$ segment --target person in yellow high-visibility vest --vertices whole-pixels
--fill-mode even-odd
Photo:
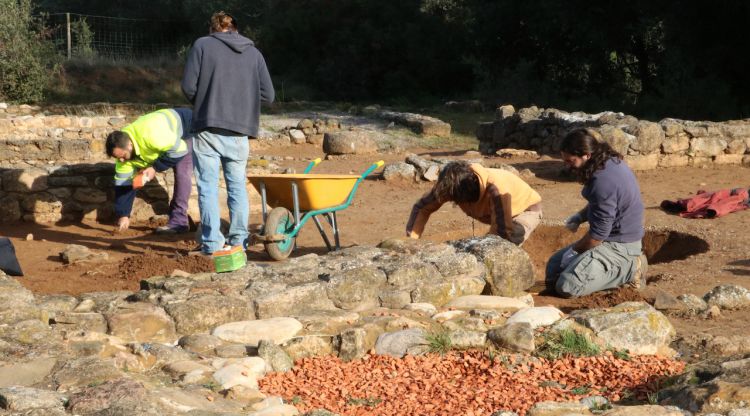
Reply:
[[[167,224],[154,230],[159,234],[175,234],[189,231],[189,223],[187,211],[192,184],[192,139],[189,134],[192,120],[192,110],[184,108],[159,110],[142,116],[132,123],[108,135],[105,146],[107,155],[117,159],[115,170],[115,211],[118,229],[122,231],[129,228],[131,211],[137,188],[154,178],[156,172],[161,172],[171,168],[174,170],[174,192],[169,208],[169,220]]]

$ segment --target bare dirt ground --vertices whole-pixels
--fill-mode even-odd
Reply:
[[[578,308],[613,305],[625,300],[644,299],[651,301],[659,289],[674,294],[691,293],[701,296],[718,284],[737,284],[750,288],[750,258],[747,247],[750,242],[750,210],[711,220],[685,219],[663,212],[659,207],[661,200],[685,197],[701,189],[710,190],[749,186],[750,169],[736,166],[723,166],[714,168],[671,168],[638,173],[646,212],[647,225],[652,231],[647,238],[659,252],[651,252],[653,262],[648,271],[648,288],[641,293],[623,290],[572,300],[566,300],[543,294],[534,296],[537,305],[555,305],[567,311]],[[138,290],[140,278],[168,274],[175,269],[193,272],[208,270],[210,264],[184,256],[195,245],[190,234],[172,237],[156,236],[151,233],[154,224],[136,224],[126,235],[112,235],[113,225],[86,222],[81,224],[32,225],[28,224],[4,225],[0,233],[12,239],[25,274],[19,281],[37,294],[56,293],[76,294],[95,291]],[[359,189],[352,205],[339,213],[342,246],[373,245],[387,238],[403,236],[405,223],[413,202],[431,187],[430,183],[397,183],[367,179]],[[520,158],[504,159],[497,157],[486,161],[511,164],[520,169],[529,168],[536,176],[526,180],[543,196],[545,222],[524,246],[529,253],[537,270],[537,281],[542,284],[544,264],[549,255],[576,237],[560,227],[564,218],[582,207],[581,186],[560,174],[564,165],[558,160],[545,157],[541,159]],[[445,206],[433,216],[423,237],[436,242],[485,234],[487,226],[474,222],[453,206]],[[696,333],[750,335],[750,311],[733,311],[710,320],[699,318],[670,318],[681,336]],[[360,173],[378,157],[390,162],[403,160],[403,154],[386,154],[325,161],[315,169],[322,173]],[[109,260],[105,263],[65,266],[57,254],[68,244],[80,244],[109,253]],[[320,149],[309,144],[263,150],[262,154],[277,156],[293,156],[294,160],[277,163],[301,170],[309,159],[322,156]],[[300,234],[294,256],[310,253],[324,254],[326,250],[314,224],[309,224]],[[462,150],[437,150],[410,149],[416,153],[436,157],[467,157]],[[261,246],[254,246],[249,253],[250,261],[269,261]],[[251,221],[260,223],[260,212]],[[34,240],[25,239],[30,232]]]

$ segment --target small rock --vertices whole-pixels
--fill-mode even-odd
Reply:
[[[25,238],[26,241],[33,241],[34,239],[34,235],[31,233],[29,233]]]
[[[535,350],[534,335],[534,331],[529,323],[518,323],[504,326],[490,330],[487,334],[488,339],[494,343],[499,347],[519,352],[531,352]]]
[[[405,180],[413,182],[416,174],[416,170],[414,166],[403,162],[393,164],[389,164],[384,168],[383,173],[383,179],[387,181],[396,180]]]
[[[414,311],[427,315],[431,316],[437,313],[437,309],[433,304],[427,303],[421,302],[423,303],[411,303],[404,306],[403,309],[407,310]]]
[[[170,277],[189,277],[191,274],[182,270],[178,269],[175,269],[171,272]]]
[[[529,323],[533,329],[540,327],[552,325],[563,317],[563,312],[552,306],[545,306],[541,307],[532,307],[520,310],[512,315],[506,322],[507,324],[524,323]]]
[[[709,319],[715,319],[721,316],[721,312],[720,308],[716,305],[711,305],[704,313],[704,318]]]
[[[95,301],[90,298],[88,298],[83,300],[72,310],[75,312],[89,312],[93,311],[96,305]]]
[[[658,310],[684,310],[686,307],[685,303],[682,302],[677,298],[671,294],[663,290],[658,290],[655,298],[654,307]]]
[[[681,302],[684,306],[684,310],[694,313],[702,312],[706,310],[708,306],[704,300],[698,296],[691,294],[682,294],[677,297],[677,300]]]
[[[591,397],[586,397],[580,400],[579,402],[590,409],[600,409],[605,408],[605,406],[609,405],[609,400],[604,397],[600,396],[589,396]]]
[[[71,244],[66,246],[64,250],[60,252],[60,256],[64,264],[72,264],[78,262],[87,260],[92,254],[89,248],[81,245]]]
[[[376,354],[383,355],[389,355],[394,357],[401,358],[415,347],[426,346],[428,341],[425,338],[425,332],[421,329],[414,328],[390,333],[384,333],[378,337],[375,347]]]
[[[437,181],[439,175],[440,169],[438,165],[432,165],[427,168],[427,170],[422,174],[422,178],[430,182],[434,182]]]
[[[432,319],[438,322],[443,322],[457,318],[461,316],[466,315],[466,311],[460,310],[454,310],[450,311],[446,311],[438,313],[432,316]]]
[[[295,129],[291,129],[290,131],[289,129],[289,134],[290,138],[293,143],[298,144],[305,143],[306,141],[306,137],[303,131],[301,130]]]
[[[288,354],[280,347],[272,341],[266,340],[260,340],[258,348],[258,356],[264,359],[266,363],[268,363],[274,371],[280,372],[284,372],[288,371],[294,367],[294,363]]]

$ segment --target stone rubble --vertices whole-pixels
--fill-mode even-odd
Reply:
[[[605,309],[578,310],[567,316],[554,307],[534,307],[526,291],[534,280],[528,256],[514,245],[494,236],[443,243],[394,239],[385,241],[378,247],[351,247],[324,256],[306,255],[282,263],[252,264],[230,273],[159,276],[144,280],[141,292],[86,293],[80,296],[35,296],[10,277],[0,274],[0,411],[51,414],[244,414],[298,414],[293,405],[258,391],[258,381],[271,371],[294,371],[295,359],[332,354],[346,361],[363,359],[371,353],[397,356],[424,354],[440,340],[455,348],[491,348],[532,354],[543,342],[542,333],[566,329],[584,333],[598,344],[635,354],[676,354],[669,348],[676,332],[664,315],[646,303],[632,302]],[[729,412],[746,407],[748,363],[736,355],[750,352],[748,340],[716,336],[695,342],[729,357],[724,364],[697,375],[699,383],[676,383],[668,400],[688,412],[709,411]],[[718,287],[705,296],[709,303],[746,308],[743,287]],[[590,403],[573,404],[539,404],[527,414],[589,414]],[[607,415],[686,414],[663,406],[615,407]],[[201,286],[199,295],[190,289]]]

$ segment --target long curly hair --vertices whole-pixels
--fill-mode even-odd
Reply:
[[[440,172],[437,182],[433,189],[435,197],[442,203],[449,202],[459,203],[476,202],[479,198],[480,185],[479,184],[479,179],[466,161],[454,161],[445,165]]]
[[[585,128],[581,128],[569,132],[562,140],[560,148],[561,151],[579,157],[590,153],[590,157],[582,167],[576,170],[579,182],[586,184],[590,180],[596,171],[603,168],[606,162],[611,159],[615,159],[616,163],[620,163],[624,157],[620,153],[616,151],[607,143],[596,139],[595,133]]]

